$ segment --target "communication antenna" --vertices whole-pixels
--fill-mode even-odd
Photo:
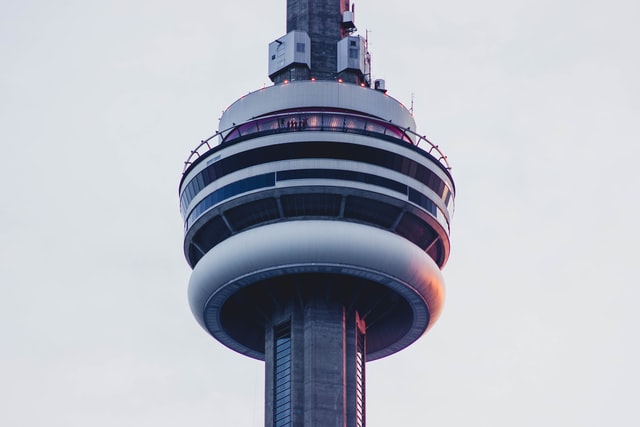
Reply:
[[[412,116],[414,115],[414,101],[415,95],[412,91],[411,95],[411,99],[410,108],[409,110]]]
[[[366,28],[365,33],[365,68],[364,79],[367,86],[371,88],[372,76],[372,66],[371,55],[369,49],[369,34],[370,30]]]

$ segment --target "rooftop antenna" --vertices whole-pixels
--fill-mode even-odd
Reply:
[[[411,99],[410,108],[409,110],[412,116],[413,116],[414,112],[414,101],[415,95],[412,91],[411,95]]]
[[[371,87],[372,70],[371,59],[371,55],[369,49],[369,34],[370,30],[366,28],[365,33],[365,51],[364,80],[368,87]]]

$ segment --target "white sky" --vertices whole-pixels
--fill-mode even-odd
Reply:
[[[368,426],[639,426],[638,404],[640,377],[638,254],[640,205],[637,172],[640,138],[640,3],[635,0],[403,1],[364,0],[356,2],[356,25],[370,33],[374,77],[386,79],[390,95],[409,105],[413,92],[418,130],[440,145],[450,158],[458,191],[450,261],[444,271],[448,292],[444,314],[430,333],[404,352],[368,365]],[[182,225],[178,210],[177,188],[184,160],[199,141],[215,132],[221,111],[240,96],[267,83],[267,44],[285,33],[285,0],[224,3],[199,0],[168,1],[148,0],[72,1],[1,1],[0,30],[0,298],[0,425],[66,427],[211,425],[262,426],[263,364],[237,355],[208,337],[193,319],[185,299],[189,270],[181,252]]]

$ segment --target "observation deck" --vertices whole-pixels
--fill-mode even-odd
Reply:
[[[265,351],[264,322],[285,298],[306,298],[306,293],[321,289],[367,315],[367,360],[383,357],[410,345],[431,325],[440,312],[445,290],[439,270],[446,264],[450,252],[449,226],[454,209],[455,189],[446,158],[437,147],[415,132],[415,123],[407,108],[383,92],[353,84],[308,80],[276,85],[248,94],[229,106],[220,121],[220,131],[193,151],[186,163],[180,186],[180,205],[185,224],[184,252],[194,271],[190,284],[190,304],[200,324],[224,344],[241,353],[263,360]]]

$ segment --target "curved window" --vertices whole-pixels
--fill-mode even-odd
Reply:
[[[346,180],[366,183],[383,187],[393,190],[406,195],[407,193],[407,186],[396,181],[367,173],[345,170],[323,169],[298,169],[294,170],[277,171],[277,181],[281,181],[299,179],[333,179]]]
[[[259,175],[243,179],[233,183],[224,186],[208,195],[199,203],[196,206],[189,215],[185,225],[186,228],[190,227],[197,218],[210,208],[221,201],[245,192],[275,185],[275,173],[270,173]]]
[[[448,206],[451,201],[451,191],[445,183],[437,174],[418,162],[396,153],[374,147],[340,142],[298,142],[273,145],[251,149],[220,160],[206,167],[185,186],[180,198],[181,211],[184,219],[189,204],[195,196],[207,185],[225,175],[248,167],[276,161],[311,158],[349,160],[367,163],[393,170],[411,177],[426,185],[436,193]]]
[[[228,133],[222,142],[223,145],[248,137],[254,137],[277,133],[297,131],[332,131],[358,133],[367,135],[386,136],[406,142],[413,145],[412,139],[400,128],[388,122],[369,117],[337,112],[323,112],[305,111],[267,116],[237,126]]]
[[[412,188],[409,188],[409,201],[416,204],[424,209],[432,215],[445,230],[449,230],[448,222],[444,214],[433,201],[423,194]]]
[[[275,186],[276,182],[299,179],[339,179],[366,183],[381,186],[401,193],[411,202],[419,206],[431,214],[445,230],[449,230],[449,225],[445,215],[439,207],[427,196],[415,189],[393,180],[369,174],[352,171],[325,169],[299,169],[275,172],[249,177],[227,185],[213,192],[200,201],[189,214],[185,222],[185,229],[190,228],[201,215],[209,209],[219,203],[236,195],[249,191]],[[338,210],[333,215],[329,211],[319,214],[323,216],[338,216]],[[367,222],[377,222],[368,217]],[[316,211],[308,215],[319,215]],[[287,210],[285,202],[283,209]],[[374,210],[380,211],[380,207]],[[388,223],[387,227],[392,226]]]

